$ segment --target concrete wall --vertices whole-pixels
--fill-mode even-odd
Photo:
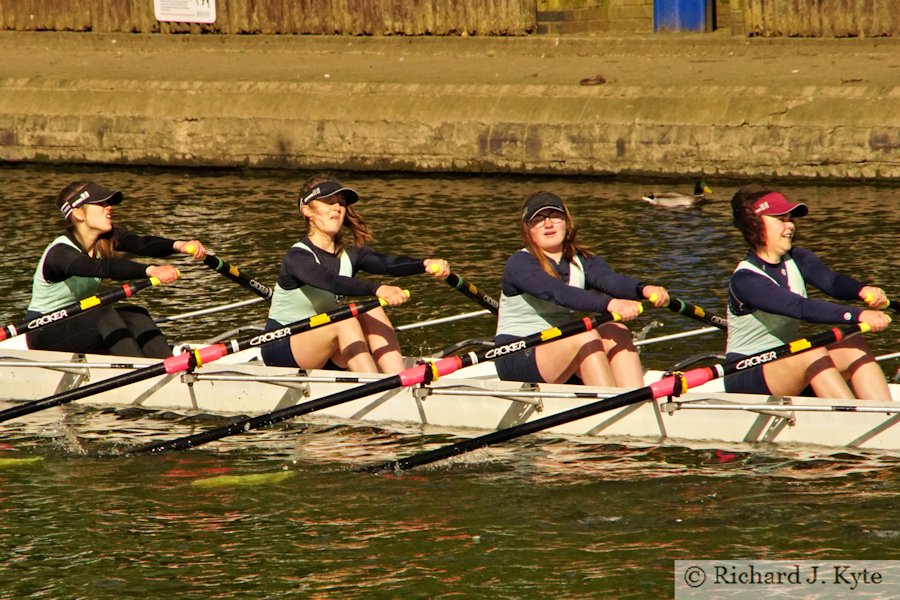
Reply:
[[[174,166],[279,167],[314,169],[536,173],[562,175],[643,175],[837,179],[900,180],[900,40],[840,40],[750,39],[703,35],[550,37],[460,37],[194,36],[2,32],[0,54],[8,58],[6,78],[0,78],[0,161],[66,162]],[[601,73],[609,80],[602,85],[580,85],[579,78]]]

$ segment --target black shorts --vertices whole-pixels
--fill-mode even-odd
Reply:
[[[510,381],[516,381],[534,383],[545,383],[537,367],[534,347],[508,354],[495,359],[495,364],[498,375],[501,380]]]
[[[724,380],[724,388],[726,392],[733,393],[759,394],[768,395],[771,393],[765,381],[762,366],[757,366],[750,369],[738,372],[732,375],[727,376]],[[732,360],[729,356],[728,361]]]
[[[261,355],[265,365],[296,368],[302,368],[296,362],[293,356],[290,343],[291,336],[287,336],[265,344],[260,347]],[[271,319],[267,319],[265,330],[268,331],[276,330],[285,327],[282,324]],[[340,367],[334,363],[329,359],[320,369],[345,371],[346,369]]]
[[[262,345],[260,348],[261,356],[266,366],[274,366],[298,368],[292,353],[290,343],[291,336],[286,336]],[[283,328],[284,325],[272,319],[267,319],[265,327],[265,331],[271,331]]]
[[[727,393],[734,393],[772,395],[764,376],[762,365],[727,376],[724,380],[724,388]],[[815,397],[815,393],[808,384],[798,395],[806,397]],[[744,356],[729,353],[726,357],[726,361],[738,360]]]
[[[536,348],[529,348],[501,356],[494,360],[499,379],[506,381],[517,381],[529,383],[546,383],[540,373],[536,360]],[[514,336],[502,335],[495,338],[495,345],[499,346],[520,339]],[[577,375],[572,375],[566,383],[575,385],[584,383]]]

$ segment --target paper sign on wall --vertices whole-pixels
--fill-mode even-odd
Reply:
[[[216,16],[215,0],[154,0],[155,18],[160,21],[211,23],[215,22]]]

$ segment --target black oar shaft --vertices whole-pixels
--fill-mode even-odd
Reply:
[[[606,314],[583,319],[545,330],[503,345],[460,356],[448,357],[427,365],[422,364],[405,370],[399,374],[290,407],[286,407],[260,416],[243,418],[222,427],[166,442],[159,442],[143,446],[133,451],[137,453],[158,452],[169,450],[185,450],[205,443],[266,426],[371,395],[434,380],[462,368],[545,343],[594,329],[607,322],[616,319],[616,315]]]
[[[169,451],[182,451],[230,436],[265,427],[366,396],[380,393],[401,387],[400,377],[395,375],[297,405],[280,409],[259,416],[243,418],[221,427],[173,440],[149,444],[130,451],[132,453],[149,453]]]
[[[499,308],[499,302],[456,274],[451,272],[444,280],[447,284],[465,295],[493,313],[497,315]]]
[[[867,325],[860,324],[831,330],[746,357],[711,367],[695,369],[682,374],[665,378],[646,387],[568,410],[481,436],[380,465],[363,469],[368,472],[403,470],[423,465],[502,442],[636,403],[672,394],[677,384],[683,386],[678,394],[714,379],[759,366],[787,356],[801,353],[814,348],[828,345],[857,333],[870,330]]]
[[[125,283],[111,290],[85,298],[80,301],[30,320],[26,320],[16,325],[8,325],[0,329],[0,341],[30,332],[100,306],[105,306],[130,297],[147,287],[160,284],[159,279],[153,277],[146,280]]]
[[[267,300],[271,300],[273,294],[273,290],[256,279],[242,272],[236,267],[221,259],[214,255],[207,254],[204,258],[203,261],[208,267],[232,280]]]
[[[156,364],[85,386],[69,390],[47,398],[19,405],[0,411],[0,423],[19,417],[75,401],[90,396],[166,374],[166,363],[156,363]]]
[[[377,472],[393,470],[405,470],[453,457],[458,455],[534,433],[596,414],[590,408],[599,403],[592,403],[567,411],[497,431],[401,459],[384,465],[363,469],[369,472]],[[649,388],[642,388],[603,401],[603,410],[611,410],[653,398]]]
[[[709,312],[702,308],[696,305],[688,303],[679,298],[670,298],[667,308],[677,313],[710,325],[723,329],[727,329],[727,319]]]

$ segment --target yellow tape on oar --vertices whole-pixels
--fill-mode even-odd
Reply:
[[[561,336],[562,334],[561,330],[556,327],[555,327],[541,331],[541,341],[546,341]]]
[[[86,310],[95,306],[99,305],[101,302],[99,296],[95,295],[84,299],[79,302],[81,310]]]
[[[35,463],[45,460],[41,457],[31,457],[27,458],[0,458],[0,468],[7,468],[21,466]]]
[[[204,489],[226,487],[267,485],[280,483],[294,476],[296,473],[292,471],[280,471],[276,473],[268,473],[244,475],[225,475],[195,480],[191,483],[191,487],[206,488]]]
[[[310,327],[314,327],[322,325],[331,321],[330,317],[326,313],[321,313],[310,318]]]
[[[811,348],[811,344],[808,340],[804,338],[805,339],[795,340],[789,344],[789,350],[792,354],[803,351],[807,349]]]

